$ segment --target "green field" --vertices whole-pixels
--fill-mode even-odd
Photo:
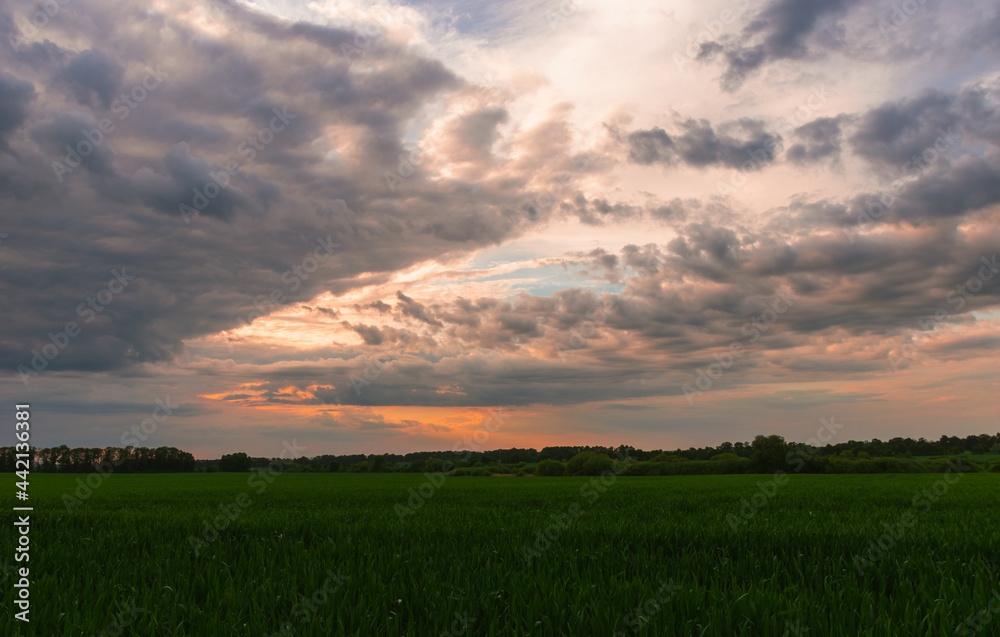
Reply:
[[[400,509],[427,478],[419,475],[284,474],[248,485],[248,474],[115,475],[69,513],[60,498],[86,476],[36,474],[31,477],[31,623],[28,631],[12,617],[10,576],[5,582],[4,624],[33,635],[394,635],[562,635],[607,637],[613,635],[935,635],[974,634],[965,620],[975,616],[992,621],[978,635],[999,635],[1000,615],[986,612],[1000,583],[1000,474],[951,475],[951,486],[938,475],[790,475],[784,485],[758,489],[773,476],[688,476],[645,478],[555,478],[447,478],[414,509]],[[195,554],[191,536],[203,536],[205,520],[219,514],[220,504],[240,513]],[[859,572],[855,556],[865,556],[873,541],[903,520],[891,547]],[[14,555],[13,534],[5,533],[4,557]],[[9,509],[2,514],[8,530],[14,520]],[[937,483],[938,495],[919,495]],[[549,540],[535,542],[548,526]]]

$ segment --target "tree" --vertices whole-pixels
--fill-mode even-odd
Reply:
[[[234,454],[223,455],[219,463],[219,470],[225,472],[248,472],[251,468],[252,463],[251,459],[245,452],[232,453]]]
[[[770,473],[782,469],[785,465],[785,459],[789,451],[789,447],[784,438],[777,435],[757,435],[752,443],[752,459],[756,469],[761,472]]]

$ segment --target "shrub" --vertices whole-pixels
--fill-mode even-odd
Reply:
[[[683,462],[687,459],[671,454],[661,453],[652,459],[652,462],[659,463],[668,463]]]
[[[547,459],[539,462],[535,469],[534,476],[561,476],[565,475],[566,469],[565,465],[557,460]]]
[[[632,463],[625,470],[624,475],[629,476],[648,476],[663,475],[666,471],[666,463]]]
[[[577,454],[569,460],[566,466],[566,473],[570,475],[579,476],[597,476],[611,469],[614,461],[609,456],[590,451],[585,451]]]
[[[482,467],[478,467],[471,470],[470,475],[473,477],[488,477],[492,475],[488,468]]]
[[[716,462],[738,461],[741,458],[737,454],[729,452],[715,455],[711,457],[711,461]]]

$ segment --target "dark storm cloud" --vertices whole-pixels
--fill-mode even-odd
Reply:
[[[739,137],[717,132],[708,121],[689,119],[679,124],[680,133],[672,136],[658,126],[648,130],[638,130],[628,134],[629,158],[632,162],[645,165],[657,163],[668,165],[683,163],[697,168],[716,165],[734,168],[768,163],[774,160],[775,150],[781,144],[781,137],[765,133],[763,122],[747,119],[728,123],[727,127],[740,132]]]
[[[712,59],[721,51],[725,66],[722,81],[723,88],[730,91],[738,89],[748,77],[768,63],[778,60],[805,58],[809,53],[811,44],[821,47],[835,47],[840,45],[840,38],[836,30],[836,20],[845,15],[852,6],[858,4],[860,0],[772,0],[747,24],[735,42],[707,42],[702,44],[699,58]]]
[[[5,243],[0,254],[0,297],[8,302],[0,359],[10,372],[23,365],[70,321],[82,322],[77,306],[106,287],[111,269],[125,266],[138,278],[82,329],[44,369],[119,369],[137,362],[170,360],[182,351],[185,340],[234,328],[286,304],[384,282],[398,270],[496,243],[525,229],[524,218],[511,211],[530,194],[519,188],[546,165],[558,170],[570,164],[569,146],[540,141],[562,125],[556,117],[537,133],[523,133],[529,147],[506,181],[486,185],[473,173],[467,179],[429,180],[420,169],[392,190],[384,175],[399,168],[408,124],[441,96],[466,84],[443,65],[381,35],[364,40],[355,31],[284,21],[239,6],[205,19],[226,20],[237,37],[216,39],[192,24],[124,2],[109,0],[64,7],[33,43],[0,52],[0,132],[16,155],[0,153],[0,207],[32,211],[11,219],[2,230],[19,240]],[[485,148],[508,116],[502,108],[490,108],[466,118],[461,131],[466,145]],[[402,294],[395,305],[401,316],[434,328],[442,325],[431,308]],[[152,72],[163,78],[125,113],[106,110],[123,92],[132,92]],[[67,145],[88,150],[60,182],[52,162],[66,163]],[[400,339],[406,336],[379,326],[366,331],[367,341]],[[528,335],[533,330],[515,316],[500,321],[510,332]],[[106,119],[111,126],[92,147],[78,145]],[[198,211],[185,222],[180,213],[182,204]]]
[[[414,318],[429,325],[437,327],[441,327],[442,323],[430,315],[424,305],[407,296],[400,291],[397,291],[396,296],[399,301],[396,306],[403,316]]]
[[[572,203],[567,202],[562,204],[562,209],[577,216],[582,223],[589,225],[601,225],[607,222],[621,222],[631,218],[637,218],[641,213],[641,209],[624,203],[611,203],[603,198],[595,198],[589,201],[582,194],[578,194],[573,198]]]
[[[1000,156],[995,155],[991,161],[976,157],[967,157],[956,161],[946,168],[940,167],[929,171],[918,180],[907,185],[890,207],[891,214],[896,218],[913,222],[938,218],[957,218],[970,212],[978,211],[1000,202]]]
[[[191,155],[189,146],[185,143],[180,143],[171,148],[163,158],[162,165],[167,175],[158,174],[151,171],[142,171],[133,178],[132,184],[139,199],[148,206],[173,215],[178,212],[178,202],[193,202],[194,190],[203,190],[207,184],[217,184],[212,177],[213,173],[225,172],[224,167],[216,166],[205,160]],[[227,188],[208,201],[206,196],[207,204],[199,210],[200,214],[227,220],[232,218],[236,210],[242,205],[247,205],[243,197],[236,188]]]
[[[106,109],[110,107],[123,78],[124,70],[122,65],[105,53],[97,49],[88,49],[73,56],[68,62],[59,77],[61,81],[69,86],[77,101],[83,105],[99,104]]]
[[[939,91],[930,91],[917,98],[883,105],[868,112],[861,117],[856,130],[850,139],[853,151],[876,165],[882,164],[895,169],[921,155],[925,149],[933,148],[938,138],[946,138],[954,133],[953,129],[963,116],[957,110],[956,97]]]
[[[361,336],[366,345],[379,345],[383,342],[384,338],[383,334],[377,326],[372,326],[361,324],[353,325],[346,321],[342,324],[349,329],[351,329]]]
[[[35,97],[35,88],[31,83],[17,78],[0,71],[0,141],[4,138],[6,134],[20,127],[25,121],[29,112],[29,106]]]
[[[792,134],[796,142],[789,147],[786,152],[786,159],[797,164],[808,164],[830,159],[838,159],[841,152],[841,118],[833,117],[824,117],[805,124],[793,130]]]
[[[39,124],[31,129],[30,134],[39,146],[52,155],[52,159],[61,162],[68,168],[77,161],[81,167],[95,175],[108,178],[116,176],[113,164],[113,156],[108,145],[103,144],[95,146],[87,137],[88,132],[98,129],[99,123],[93,116],[76,113],[52,112],[49,120]],[[54,183],[64,175],[52,171],[52,178]],[[80,159],[72,158],[68,163],[65,157],[74,153]],[[86,152],[84,156],[80,151]]]

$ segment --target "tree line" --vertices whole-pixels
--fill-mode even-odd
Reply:
[[[483,451],[456,450],[415,452],[404,454],[373,454],[321,455],[310,458],[300,457],[289,463],[294,470],[364,472],[424,472],[446,461],[459,468],[490,467],[516,467],[521,464],[535,464],[547,460],[565,463],[581,453],[593,453],[614,458],[627,457],[640,462],[730,462],[727,466],[739,472],[753,469],[756,465],[744,463],[732,464],[733,460],[752,460],[754,456],[754,442],[725,442],[717,446],[668,450],[642,450],[629,445],[609,446],[549,446],[538,450],[531,448],[514,448]],[[961,437],[942,435],[938,441],[897,437],[884,442],[876,438],[868,441],[847,441],[815,448],[811,468],[819,472],[828,467],[818,458],[826,458],[825,464],[836,459],[839,468],[847,467],[846,463],[881,458],[909,459],[918,456],[952,456],[964,454],[1000,453],[1000,433],[995,435],[983,434]],[[273,459],[250,457],[245,454],[230,454],[238,457],[242,471],[266,466]],[[229,463],[216,460],[198,460],[199,466],[225,471]],[[791,442],[788,449],[802,449],[807,445]],[[718,470],[721,466],[713,463],[711,470]],[[686,471],[700,465],[686,465]]]
[[[912,460],[918,457],[1000,453],[1000,433],[962,437],[942,435],[938,441],[897,437],[889,440],[849,441],[817,447],[786,441],[780,436],[757,436],[753,442],[730,442],[699,448],[642,450],[628,445],[610,446],[549,446],[541,449],[517,448],[477,451],[459,450],[416,452],[405,454],[328,454],[281,461],[286,471],[378,472],[436,472],[445,464],[459,471],[458,475],[488,475],[492,473],[526,473],[529,465],[546,464],[541,473],[559,475],[571,460],[586,457],[588,466],[603,466],[614,459],[627,458],[633,460],[624,475],[652,475],[694,473],[731,473],[770,472],[794,462],[797,470],[815,473],[860,473],[925,471],[937,466],[932,462]],[[242,452],[232,453],[213,460],[195,460],[191,454],[172,447],[147,448],[141,447],[71,448],[64,445],[56,448],[33,448],[32,471],[44,472],[88,473],[103,462],[112,462],[120,473],[182,472],[201,471],[244,472],[269,466],[276,458],[254,457]],[[15,470],[15,449],[3,446],[0,450],[0,468],[9,473]]]
[[[152,473],[191,472],[196,470],[196,462],[192,454],[173,447],[146,448],[140,447],[73,448],[63,445],[58,447],[48,448],[32,448],[32,471],[37,472],[82,473],[90,473],[98,466],[106,462],[113,466],[116,473]],[[1,447],[0,452],[0,466],[4,472],[15,472],[16,453],[14,447]]]

